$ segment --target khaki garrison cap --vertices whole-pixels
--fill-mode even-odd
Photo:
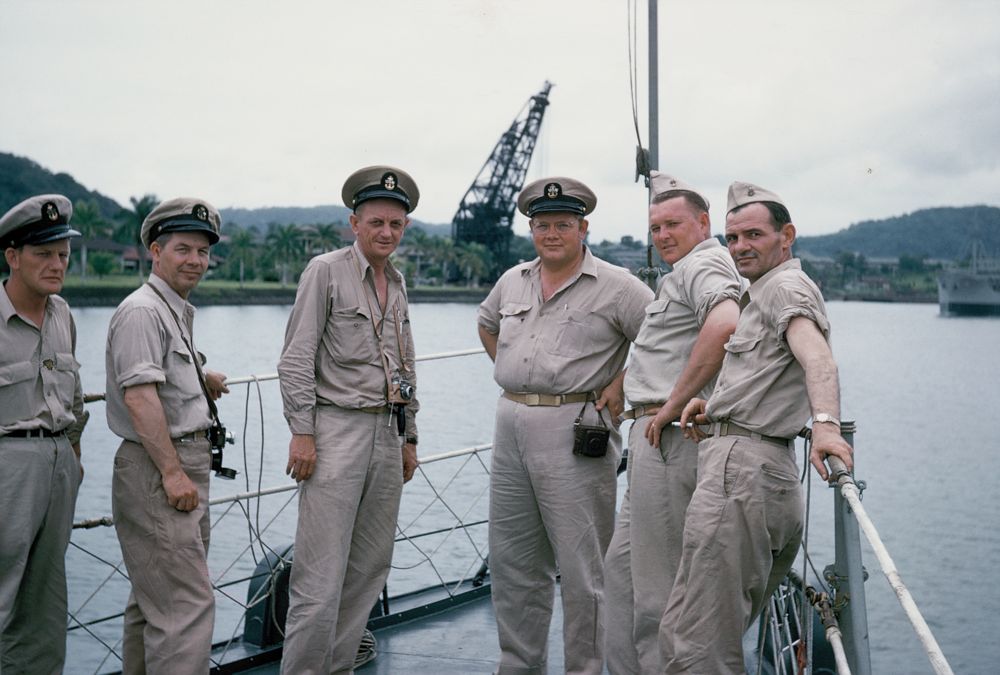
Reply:
[[[196,198],[175,198],[160,203],[145,219],[142,225],[140,236],[143,244],[148,249],[157,238],[164,234],[176,232],[201,232],[207,235],[210,245],[217,243],[220,237],[221,217],[217,209],[205,200]]]
[[[349,176],[342,187],[342,198],[345,206],[355,211],[364,201],[380,198],[391,199],[401,202],[408,213],[413,211],[417,206],[420,194],[416,184],[412,177],[404,171],[390,166],[378,165],[360,169]]]
[[[21,202],[6,212],[0,220],[0,251],[13,247],[18,248],[26,244],[37,245],[74,237],[78,237],[82,234],[68,226],[73,212],[72,204],[67,197],[57,194],[47,194],[32,197]]]
[[[731,184],[728,191],[727,208],[727,213],[738,207],[757,202],[772,202],[787,207],[779,196],[773,192],[750,183],[736,181]]]
[[[529,218],[541,212],[568,212],[582,216],[591,213],[597,205],[597,199],[594,193],[582,182],[567,177],[550,177],[537,180],[524,187],[518,198],[517,205],[520,212]]]
[[[710,206],[709,200],[703,193],[692,186],[679,179],[665,173],[655,170],[650,171],[650,201],[659,196],[673,192],[690,192],[697,196],[704,202],[706,207]]]

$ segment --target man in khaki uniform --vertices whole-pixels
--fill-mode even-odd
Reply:
[[[211,451],[207,433],[213,422],[209,395],[213,400],[228,392],[223,374],[202,369],[203,357],[195,348],[193,336],[194,307],[187,300],[208,267],[211,246],[219,240],[220,214],[206,200],[180,197],[160,203],[142,223],[141,238],[154,260],[148,282],[124,299],[111,318],[106,348],[106,409],[109,428],[123,439],[114,460],[112,503],[115,525],[132,588],[125,611],[122,651],[123,673],[207,673],[214,625],[214,597],[207,566],[210,526],[208,507]]]
[[[300,483],[298,517],[282,665],[283,674],[351,673],[367,618],[388,575],[403,482],[410,480],[417,465],[416,453],[414,344],[410,327],[405,281],[388,259],[400,242],[420,195],[416,184],[406,172],[389,166],[372,166],[357,171],[348,178],[341,190],[345,205],[354,210],[349,220],[357,239],[353,245],[313,258],[301,276],[278,367],[285,415],[292,433],[286,471]]]
[[[0,220],[0,247],[11,273],[0,289],[0,510],[0,673],[62,673],[65,658],[67,603],[65,554],[70,538],[76,495],[82,476],[80,438],[86,419],[75,352],[76,329],[67,303],[56,294],[61,290],[70,254],[69,239],[81,235],[69,226],[73,208],[67,197],[51,194],[32,197],[11,208]]]
[[[595,258],[583,243],[589,227],[585,216],[595,208],[597,198],[584,184],[570,178],[552,177],[528,184],[518,197],[518,208],[528,218],[538,259],[508,269],[479,308],[479,337],[495,364],[494,378],[504,391],[498,402],[491,474],[489,547],[493,598],[501,650],[500,674],[530,674],[546,672],[547,640],[558,564],[563,605],[566,673],[601,673],[603,666],[603,559],[613,528],[620,437],[611,423],[622,410],[620,377],[630,344],[636,337],[652,292],[625,270]],[[574,422],[611,429],[603,456],[574,455]]]
[[[801,539],[804,507],[794,452],[794,438],[812,416],[813,439],[810,460],[824,480],[828,474],[822,460],[832,454],[852,466],[852,450],[839,433],[839,377],[828,341],[830,329],[821,293],[790,254],[796,231],[785,205],[777,194],[752,184],[738,182],[729,186],[726,242],[739,272],[752,283],[740,299],[741,314],[736,330],[725,346],[727,353],[710,399],[695,398],[685,407],[680,423],[711,424],[711,436],[699,445],[698,483],[687,510],[681,563],[660,628],[665,673],[735,673],[744,671],[741,639],[795,559]],[[685,430],[692,438],[705,436],[696,426]]]
[[[725,353],[724,345],[735,328],[739,314],[738,303],[742,283],[728,252],[711,234],[708,200],[698,190],[671,176],[655,171],[651,173],[650,233],[663,261],[673,268],[660,282],[655,301],[647,306],[645,318],[634,345],[624,383],[624,393],[631,407],[622,418],[635,420],[629,435],[629,486],[605,562],[608,617],[606,647],[608,668],[613,674],[656,673],[662,670],[658,640],[659,626],[681,557],[681,540],[686,509],[696,484],[697,442],[684,438],[681,428],[670,425],[679,419],[686,403],[693,397],[708,395]]]

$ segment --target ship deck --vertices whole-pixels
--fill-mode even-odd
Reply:
[[[448,675],[464,675],[495,672],[500,654],[490,594],[486,592],[467,602],[446,608],[432,614],[424,614],[403,622],[378,628],[373,631],[377,641],[377,657],[355,671],[361,675],[384,675],[404,673],[422,673]],[[560,599],[556,595],[549,635],[549,672],[563,672],[562,614]],[[259,675],[279,673],[279,662],[275,661],[242,671]]]

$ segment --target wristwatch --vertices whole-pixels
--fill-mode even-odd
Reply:
[[[416,445],[418,440],[416,436],[408,436],[406,437],[405,438],[405,443],[410,444]]]
[[[813,415],[813,423],[832,423],[840,427],[841,425],[840,420],[827,413],[820,413]]]

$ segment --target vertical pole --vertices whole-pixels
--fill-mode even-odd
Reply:
[[[860,530],[857,521],[850,512],[850,506],[843,497],[838,484],[835,488],[834,502],[835,512],[835,561],[832,569],[826,569],[828,580],[837,588],[834,605],[838,609],[838,620],[842,630],[846,653],[853,675],[871,675],[870,653],[865,591],[865,571],[862,564]],[[844,421],[842,425],[842,435],[853,448],[855,427],[854,423]]]
[[[648,28],[649,38],[648,52],[649,64],[649,121],[649,163],[651,169],[659,169],[658,116],[658,27],[657,0],[649,0]]]

